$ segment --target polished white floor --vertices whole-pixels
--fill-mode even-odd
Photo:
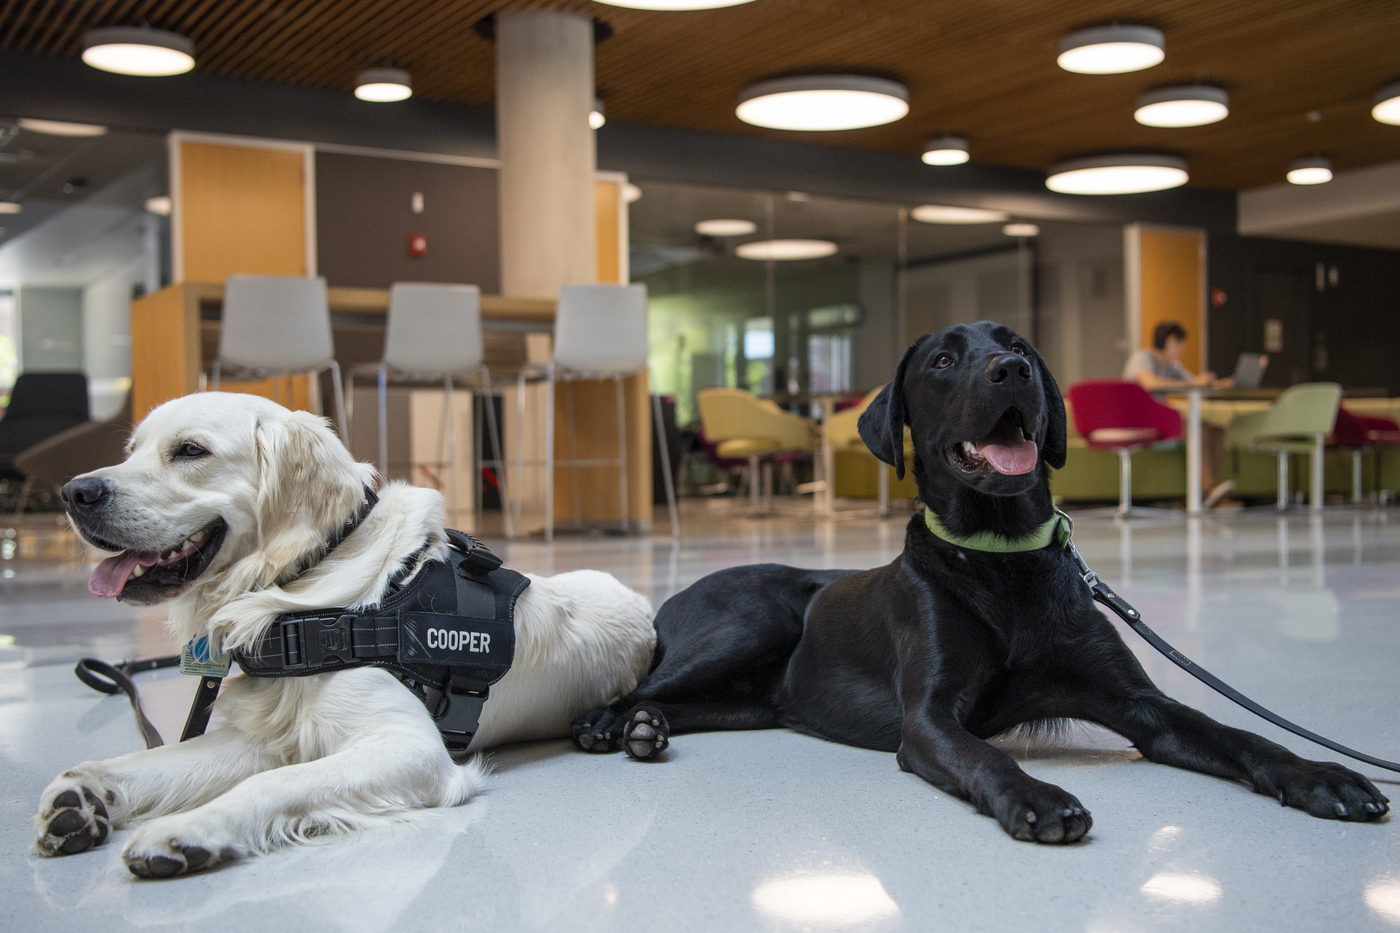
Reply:
[[[779,731],[681,736],[657,764],[577,753],[563,740],[495,751],[495,775],[484,795],[458,809],[424,813],[392,832],[342,839],[167,882],[138,881],[120,863],[121,832],[106,847],[69,859],[41,860],[29,849],[30,821],[39,790],[66,765],[136,749],[140,741],[125,699],[100,697],[73,678],[70,662],[89,653],[110,659],[167,652],[158,610],[139,612],[86,595],[87,564],[60,539],[30,526],[0,543],[0,930],[337,930],[630,931],[1059,930],[1095,933],[1171,930],[1387,930],[1400,928],[1400,839],[1393,821],[1354,825],[1314,819],[1233,784],[1144,762],[1115,735],[1085,727],[1050,743],[1000,740],[1032,775],[1066,786],[1093,811],[1095,826],[1085,843],[1064,849],[1016,842],[962,803],[899,771],[892,757]],[[1337,508],[1324,516],[1233,510],[1200,521],[1079,518],[1076,536],[1087,559],[1176,647],[1253,698],[1310,728],[1382,757],[1400,760],[1400,513]],[[794,503],[786,517],[748,521],[739,503],[687,503],[685,539],[571,539],[500,547],[510,566],[543,574],[587,566],[610,571],[657,602],[711,570],[761,559],[824,567],[869,567],[892,559],[902,546],[903,521],[853,517],[817,522]],[[1251,728],[1312,757],[1336,758],[1253,718],[1188,677],[1125,630],[1125,637],[1166,691],[1231,724]],[[178,676],[143,675],[144,692],[164,735],[178,734],[192,685]],[[1395,775],[1356,765],[1399,802]]]

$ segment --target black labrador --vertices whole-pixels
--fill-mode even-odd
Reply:
[[[905,352],[895,376],[859,420],[860,435],[874,454],[903,474],[905,424],[911,428],[918,493],[943,532],[936,536],[923,512],[909,521],[904,552],[887,566],[863,572],[807,570],[771,564],[738,567],[709,575],[664,603],[655,621],[658,641],[650,674],[622,702],[580,716],[572,728],[575,742],[588,751],[626,750],[635,758],[655,757],[673,732],[787,727],[841,743],[895,752],[900,767],[971,803],[1017,839],[1060,844],[1081,840],[1093,824],[1089,811],[1064,789],[1032,778],[985,739],[1019,726],[1074,718],[1098,723],[1128,738],[1147,759],[1238,781],[1320,818],[1370,822],[1386,814],[1389,802],[1366,778],[1335,763],[1310,762],[1257,735],[1223,725],[1161,693],[1092,599],[1061,542],[1009,554],[949,542],[987,533],[1025,542],[1052,526],[1049,469],[1064,466],[1067,420],[1058,387],[1032,345],[1005,326],[983,321],[926,335]]]

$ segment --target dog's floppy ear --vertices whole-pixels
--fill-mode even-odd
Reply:
[[[295,565],[304,554],[320,545],[347,516],[363,495],[363,481],[355,462],[324,419],[303,411],[291,411],[260,420],[255,428],[259,475],[256,509],[259,551],[266,566],[278,573]]]
[[[894,379],[883,388],[857,420],[858,432],[863,442],[878,459],[895,467],[897,479],[903,479],[905,469],[903,456],[904,446],[903,439],[906,420],[903,385],[908,363],[925,338],[921,338],[907,349],[898,365]]]
[[[1060,469],[1065,465],[1067,454],[1067,417],[1062,397],[1057,384],[1043,359],[1035,349],[1031,347],[1030,352],[1034,358],[1041,380],[1043,388],[1047,426],[1041,453],[1046,463],[1054,469]]]

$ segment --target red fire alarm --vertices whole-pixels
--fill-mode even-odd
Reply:
[[[1228,300],[1226,292],[1222,289],[1218,288],[1211,289],[1211,302],[1212,306],[1218,308],[1224,306]]]
[[[409,234],[408,241],[408,254],[413,257],[421,257],[426,255],[428,246],[426,235],[421,233]]]

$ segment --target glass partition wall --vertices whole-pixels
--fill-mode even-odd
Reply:
[[[738,387],[800,407],[816,395],[860,395],[889,381],[904,349],[920,335],[954,324],[994,318],[1035,341],[1062,382],[1119,374],[1125,359],[1122,228],[1053,223],[1015,224],[1016,217],[972,223],[918,222],[906,206],[812,196],[796,192],[757,192],[676,184],[642,183],[643,196],[630,207],[631,279],[649,286],[651,370],[656,391],[677,397],[677,422],[683,426],[696,422],[695,393],[712,385]]]

